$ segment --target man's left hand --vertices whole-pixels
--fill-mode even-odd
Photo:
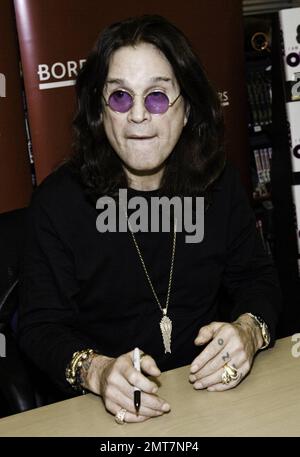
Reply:
[[[195,340],[195,345],[200,346],[209,343],[205,349],[195,358],[191,365],[189,379],[195,389],[206,389],[209,391],[222,391],[230,389],[238,385],[250,370],[252,365],[254,356],[263,343],[260,329],[255,324],[252,318],[248,314],[243,314],[234,323],[214,322],[201,328]],[[236,380],[232,380],[227,384],[222,383],[222,377],[225,363],[237,370],[238,376]]]

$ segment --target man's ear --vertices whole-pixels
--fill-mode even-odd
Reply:
[[[190,104],[188,103],[186,103],[185,111],[184,122],[184,127],[187,124],[190,112]]]

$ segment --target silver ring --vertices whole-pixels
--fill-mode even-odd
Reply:
[[[116,413],[115,418],[115,420],[117,424],[122,425],[125,423],[124,418],[125,420],[125,415],[127,411],[126,409],[122,408]]]

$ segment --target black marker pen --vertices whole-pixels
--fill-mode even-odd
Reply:
[[[141,392],[139,388],[135,387],[134,390],[134,404],[137,414],[139,411],[141,400]],[[135,348],[133,354],[133,362],[134,368],[138,370],[140,373],[140,353],[139,348]]]

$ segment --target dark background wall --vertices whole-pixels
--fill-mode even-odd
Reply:
[[[0,97],[0,213],[28,205],[32,189],[30,168],[28,159],[21,86],[21,81],[19,69],[18,43],[16,33],[13,5],[10,0],[1,0],[0,25],[0,69],[2,85],[2,89]]]

